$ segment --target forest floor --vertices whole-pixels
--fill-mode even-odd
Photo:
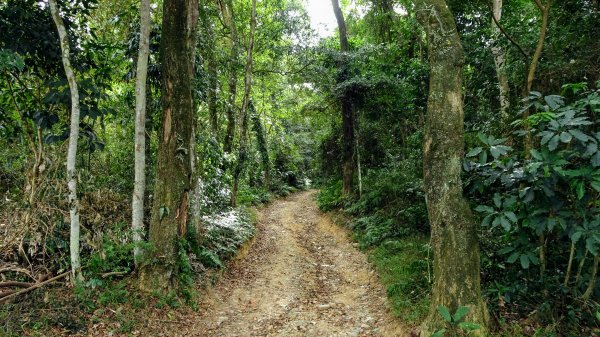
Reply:
[[[316,191],[304,191],[276,201],[260,211],[257,234],[253,241],[231,264],[229,269],[218,283],[201,296],[199,311],[184,319],[185,325],[172,324],[169,335],[178,336],[407,336],[407,329],[389,313],[386,303],[386,295],[365,255],[359,251],[351,241],[349,231],[335,225],[327,215],[319,211],[314,200]],[[163,325],[158,330],[166,331]]]

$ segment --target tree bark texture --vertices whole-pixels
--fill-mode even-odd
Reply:
[[[152,250],[141,269],[139,286],[143,290],[164,293],[175,287],[177,278],[177,240],[187,233],[189,196],[192,187],[193,159],[192,147],[195,120],[192,87],[194,68],[196,36],[196,27],[198,20],[198,0],[165,0],[163,6],[163,18],[161,44],[162,74],[162,129],[159,134],[159,144],[155,187],[149,234],[149,241],[152,245]]]
[[[243,171],[247,155],[246,143],[247,139],[249,114],[248,113],[249,107],[251,103],[250,99],[252,84],[253,55],[254,45],[254,37],[257,23],[256,20],[256,0],[252,0],[251,19],[249,42],[247,56],[245,75],[245,86],[244,95],[241,112],[241,119],[242,123],[240,129],[240,139],[238,161],[233,175],[234,181],[231,196],[231,207],[237,207],[237,194],[239,187],[239,183],[240,177]]]
[[[67,168],[67,181],[69,193],[68,199],[70,218],[70,252],[72,273],[75,280],[82,281],[83,277],[81,272],[80,253],[80,227],[79,206],[77,194],[77,180],[76,161],[79,130],[80,114],[80,106],[78,86],[70,61],[70,48],[66,29],[63,21],[59,14],[59,10],[55,0],[49,0],[50,11],[58,31],[62,54],[62,61],[70,89],[71,99],[71,115],[69,141],[66,166]]]
[[[214,137],[219,140],[219,129],[217,105],[218,91],[218,66],[214,48],[208,47],[202,50],[204,58],[207,60],[206,64],[208,75],[207,100],[209,119],[209,124]],[[201,21],[205,36],[205,42],[210,46],[215,45],[215,37],[213,25],[209,12],[205,7],[201,7]],[[205,4],[205,6],[210,6],[210,4]]]
[[[470,309],[465,321],[481,324],[484,328],[478,331],[479,336],[485,334],[489,316],[486,306],[481,297],[480,282],[480,254],[475,222],[468,204],[462,194],[461,172],[464,143],[464,118],[462,98],[462,81],[464,54],[453,17],[444,0],[416,0],[418,21],[426,29],[429,47],[430,78],[428,104],[424,141],[424,181],[429,219],[431,227],[431,243],[434,257],[433,268],[434,276],[429,315],[421,327],[422,336],[427,336],[444,327],[445,323],[436,308],[444,304],[452,313],[460,306],[466,306]]]
[[[346,92],[341,99],[342,128],[343,130],[342,153],[342,195],[347,196],[352,192],[354,180],[354,170],[355,166],[354,159],[354,135],[354,128],[355,120],[353,104],[349,96]],[[338,63],[339,73],[338,83],[342,83],[348,79],[349,75],[349,66],[347,56],[349,49],[349,45],[346,26],[343,14],[339,5],[338,0],[332,0],[332,4],[335,16],[338,24],[340,43],[340,47],[342,55],[340,62]]]
[[[492,32],[495,43],[493,44],[491,49],[494,60],[498,82],[499,95],[500,111],[502,120],[507,122],[509,117],[508,112],[510,105],[510,90],[507,71],[506,68],[506,54],[503,49],[498,43],[499,37],[501,32],[497,22],[500,22],[502,13],[503,0],[492,0],[492,14],[494,17],[491,22],[492,28]]]
[[[135,93],[136,97],[135,118],[135,139],[134,154],[135,158],[134,181],[134,189],[132,197],[132,227],[134,247],[134,260],[137,266],[142,254],[140,243],[143,241],[144,233],[144,198],[146,181],[145,178],[145,157],[146,145],[145,132],[146,106],[147,102],[146,93],[146,86],[148,66],[151,10],[150,5],[150,0],[141,0],[140,9],[140,39],[136,75],[136,86]]]

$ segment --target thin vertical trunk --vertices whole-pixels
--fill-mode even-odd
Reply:
[[[343,132],[342,157],[342,195],[347,196],[352,192],[353,186],[355,164],[354,163],[354,126],[355,122],[353,105],[346,92],[341,99],[342,126]],[[342,83],[348,79],[349,75],[349,68],[348,59],[349,45],[346,26],[343,14],[339,5],[338,0],[331,0],[335,16],[338,24],[340,43],[340,48],[342,55],[340,62],[338,63],[339,73],[338,83]]]
[[[214,48],[206,48],[203,50],[207,63],[208,77],[207,100],[209,119],[209,124],[214,137],[219,140],[219,131],[217,107],[218,77],[218,66],[216,60],[216,56]],[[201,6],[201,13],[203,28],[206,38],[206,43],[213,46],[215,43],[215,36],[211,18],[205,7]]]
[[[424,146],[424,181],[431,232],[431,243],[434,257],[433,268],[434,276],[429,314],[421,327],[422,335],[427,336],[446,325],[436,309],[443,304],[453,313],[459,306],[467,306],[470,310],[465,320],[480,324],[483,328],[475,332],[479,335],[485,335],[490,317],[481,295],[480,282],[480,254],[475,222],[468,204],[462,194],[461,167],[464,145],[464,117],[462,95],[462,82],[464,54],[453,17],[444,0],[416,0],[417,18],[426,31],[429,47],[430,78],[427,117],[425,125]]]
[[[163,17],[161,47],[162,73],[162,129],[159,135],[159,144],[153,206],[150,223],[149,240],[153,247],[151,254],[148,258],[149,263],[141,266],[139,285],[142,290],[166,293],[176,285],[178,271],[177,264],[177,240],[186,235],[188,222],[189,195],[192,188],[193,169],[192,167],[194,154],[191,150],[194,137],[194,108],[192,90],[194,71],[196,36],[195,32],[198,19],[198,0],[165,0],[163,6]]]
[[[80,109],[79,94],[76,79],[70,61],[70,48],[66,29],[63,21],[59,14],[58,7],[55,0],[49,0],[50,11],[58,31],[62,54],[62,61],[70,89],[71,99],[71,113],[70,130],[68,150],[66,168],[67,166],[67,179],[69,194],[68,198],[70,215],[70,249],[72,273],[75,280],[82,281],[83,277],[81,271],[79,244],[80,231],[79,214],[79,208],[77,194],[77,182],[76,163],[77,147],[79,131]]]
[[[237,194],[239,187],[239,180],[245,164],[246,155],[246,145],[248,125],[248,110],[251,103],[250,98],[251,94],[253,61],[254,39],[257,24],[256,19],[256,0],[252,0],[251,21],[249,41],[245,73],[245,88],[243,102],[241,112],[241,116],[242,124],[240,130],[240,140],[238,161],[236,169],[234,171],[234,179],[231,197],[231,207],[237,207]]]
[[[510,106],[509,91],[510,91],[507,71],[506,70],[506,54],[501,46],[498,45],[498,38],[500,34],[500,29],[497,23],[501,21],[503,1],[501,0],[492,0],[492,14],[494,17],[492,20],[492,32],[495,43],[491,49],[494,60],[498,82],[499,96],[500,110],[502,121],[508,121],[508,110]]]
[[[230,31],[230,37],[231,43],[230,47],[229,68],[229,78],[228,82],[229,92],[226,110],[227,122],[227,126],[223,148],[225,153],[231,153],[235,136],[236,122],[235,114],[236,108],[237,84],[237,66],[239,50],[239,44],[237,30],[234,20],[233,6],[230,0],[219,0],[219,3],[225,24]]]
[[[135,141],[134,154],[135,158],[134,181],[134,189],[132,197],[132,227],[134,247],[134,260],[137,267],[142,253],[140,245],[143,239],[144,226],[143,222],[144,218],[144,198],[146,181],[145,176],[146,145],[145,132],[146,106],[147,102],[146,93],[146,88],[148,65],[149,50],[150,20],[151,13],[150,0],[141,0],[140,9],[140,26],[139,49],[136,73],[136,88],[135,93],[136,97],[135,118]]]
[[[585,301],[589,300],[595,288],[598,269],[599,259],[600,261],[600,255],[598,255],[594,257],[594,258],[591,275],[588,286],[585,292],[582,296],[582,300]]]
[[[538,63],[542,52],[547,31],[549,14],[552,2],[552,0],[548,0],[544,6],[540,0],[533,0],[540,11],[542,17],[542,21],[538,40],[535,51],[530,62],[527,72],[526,81],[523,92],[523,96],[527,97],[531,91]],[[526,133],[524,147],[526,156],[528,156],[533,146],[532,142],[533,142],[531,134]],[[528,118],[530,113],[528,109],[525,110],[523,115],[524,119]],[[527,130],[530,128],[526,125]]]

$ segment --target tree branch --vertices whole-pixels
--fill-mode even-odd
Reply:
[[[500,24],[497,19],[493,12],[492,8],[490,6],[490,12],[493,20],[496,25],[506,38],[515,46],[516,46],[525,59],[529,59],[529,56],[520,45],[520,44],[515,41],[505,30]]]

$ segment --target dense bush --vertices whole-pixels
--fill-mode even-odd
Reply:
[[[571,99],[556,95],[546,96],[534,92],[525,101],[525,108],[536,111],[527,120],[519,120],[514,124],[528,127],[516,133],[523,138],[532,137],[533,147],[520,152],[505,144],[507,140],[479,134],[479,145],[468,152],[465,168],[471,199],[479,205],[475,209],[481,216],[485,274],[484,281],[494,309],[504,319],[512,310],[524,315],[535,311],[541,321],[559,324],[561,333],[572,334],[588,333],[589,327],[598,326],[595,315],[600,309],[595,299],[600,295],[600,288],[596,282],[598,265],[600,241],[600,152],[598,148],[600,141],[597,119],[600,112],[600,91],[588,91],[582,84],[563,86],[563,93]]]

